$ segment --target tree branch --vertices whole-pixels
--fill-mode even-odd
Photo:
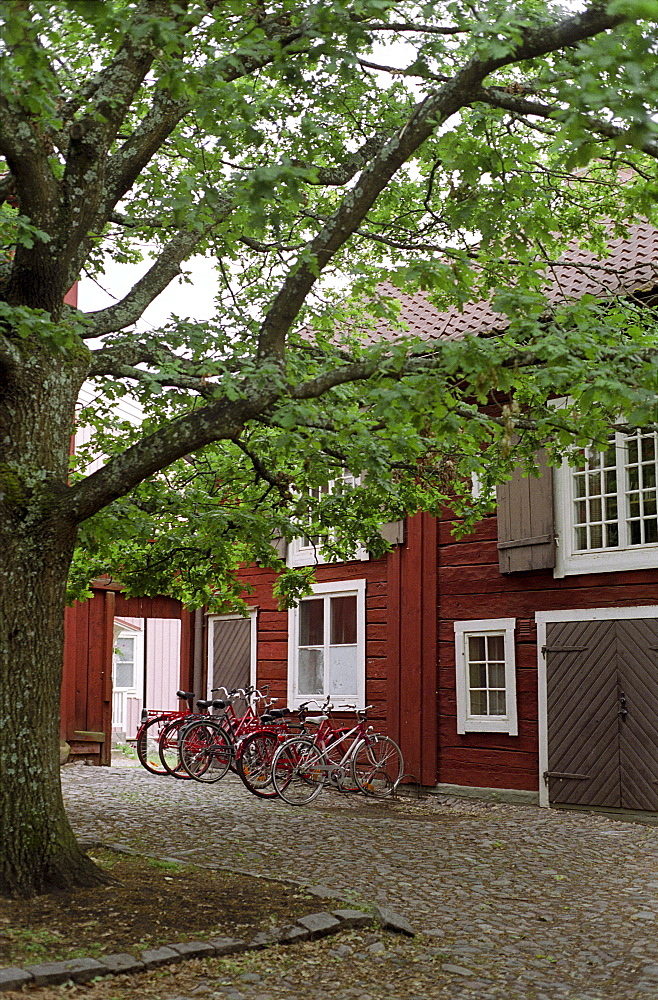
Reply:
[[[424,24],[415,24],[411,22],[374,23],[365,21],[364,24],[368,31],[420,32],[428,34],[451,35],[463,33],[469,33],[472,29],[463,27],[453,26],[436,26]]]
[[[572,114],[571,110],[554,105],[547,105],[508,93],[505,88],[482,88],[475,100],[519,115],[532,116],[558,121]],[[586,114],[579,112],[579,118],[591,132],[610,139],[623,138],[629,135],[629,130]],[[638,144],[635,136],[631,145],[658,159],[658,140],[645,140]]]
[[[85,339],[100,336],[123,329],[137,322],[146,308],[169,284],[178,275],[182,273],[181,264],[193,251],[195,246],[216,226],[220,224],[233,210],[234,204],[225,198],[224,207],[216,212],[214,222],[201,230],[179,230],[161,252],[153,265],[122,300],[107,308],[88,314],[91,324],[85,333]]]
[[[61,516],[74,523],[80,523],[129,491],[140,482],[194,451],[217,440],[237,438],[246,422],[261,412],[268,410],[276,398],[275,392],[264,392],[260,397],[232,401],[221,399],[179,417],[109,460],[102,468],[64,491],[59,498]]]
[[[282,363],[285,349],[285,339],[307,296],[325,266],[357,229],[381,192],[396,172],[437,128],[463,107],[472,103],[476,92],[481,91],[482,81],[495,70],[513,63],[543,55],[593,36],[622,22],[625,18],[621,15],[609,15],[605,4],[596,2],[582,13],[541,28],[527,28],[522,32],[520,42],[505,55],[472,59],[449,81],[418,104],[405,125],[366,166],[356,187],[346,195],[328,225],[307,246],[296,267],[284,281],[261,326],[258,355]]]

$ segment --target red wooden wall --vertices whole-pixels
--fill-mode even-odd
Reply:
[[[366,703],[375,705],[370,717],[383,727],[387,721],[387,606],[388,602],[387,583],[387,559],[318,567],[316,571],[317,583],[366,578]],[[278,697],[283,705],[287,699],[288,611],[279,611],[272,595],[272,585],[276,576],[270,571],[248,566],[240,575],[253,590],[242,594],[249,605],[258,609],[257,681],[259,685],[270,683],[272,697]]]
[[[369,715],[376,727],[397,739],[403,750],[406,771],[426,784],[433,785],[437,781],[436,644],[437,603],[436,521],[427,515],[420,514],[408,521],[406,543],[379,560],[318,567],[315,574],[317,583],[366,578],[366,704],[374,706]],[[249,605],[258,607],[257,684],[271,684],[271,694],[284,703],[287,697],[288,612],[278,610],[272,595],[273,572],[252,567],[243,570],[242,577],[253,589],[243,595]]]
[[[192,677],[193,649],[192,614],[184,610],[179,601],[166,597],[144,598],[126,598],[115,585],[95,587],[93,598],[66,609],[63,673],[61,701],[61,737],[70,744],[72,756],[102,764],[109,764],[111,751],[112,674],[113,628],[114,617],[181,618],[181,662],[180,683],[183,688],[190,689]]]
[[[658,603],[658,570],[581,575],[554,580],[552,570],[501,575],[498,564],[496,517],[491,517],[482,522],[473,534],[459,541],[453,537],[448,519],[439,524],[438,568],[439,608],[439,781],[472,786],[536,790],[538,786],[538,737],[536,611],[649,605]],[[463,620],[516,617],[516,653],[519,735],[473,733],[457,735],[456,728],[454,621]]]

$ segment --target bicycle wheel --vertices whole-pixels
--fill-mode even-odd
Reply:
[[[198,781],[212,783],[224,777],[230,766],[233,754],[233,749],[220,725],[209,721],[203,722],[196,721],[189,724],[180,731],[178,746],[181,767],[185,775]]]
[[[159,754],[159,737],[162,730],[169,721],[169,717],[154,717],[141,726],[138,732],[136,742],[136,750],[139,762],[150,773],[163,776],[170,772],[162,765]]]
[[[294,738],[281,745],[274,755],[272,766],[272,780],[275,791],[286,803],[293,805],[302,805],[310,803],[319,794],[327,779],[327,771],[321,750],[309,740],[302,738]]]
[[[363,793],[380,798],[386,797],[393,792],[403,773],[403,759],[401,749],[390,737],[376,734],[372,734],[364,738],[355,751],[352,761],[352,775],[356,784]]]
[[[237,772],[248,790],[257,797],[266,798],[276,798],[277,794],[272,781],[272,764],[274,755],[279,745],[279,739],[275,732],[263,731],[258,733],[254,733],[246,737],[240,746],[240,753],[237,763]]]
[[[189,723],[189,719],[182,718],[173,720],[163,728],[158,741],[158,750],[161,763],[166,772],[174,777],[189,780],[190,776],[183,770],[179,753],[179,739],[181,728]]]

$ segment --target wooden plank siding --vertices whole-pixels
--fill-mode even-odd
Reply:
[[[316,582],[323,583],[365,578],[366,585],[366,703],[374,706],[368,715],[380,731],[386,732],[399,742],[403,751],[406,771],[425,784],[434,785],[437,779],[437,558],[437,521],[428,515],[419,514],[407,521],[406,541],[382,559],[316,567]],[[288,614],[278,610],[272,596],[273,572],[246,566],[240,574],[247,588],[243,596],[250,607],[258,607],[257,685],[270,684],[271,695],[285,702],[288,688]]]
[[[451,520],[448,516],[439,523],[437,549],[439,605],[438,647],[439,651],[439,741],[438,770],[440,782],[472,786],[538,790],[538,750],[537,655],[535,613],[541,611],[654,605],[658,591],[658,569],[583,575],[554,579],[552,569],[502,574],[499,567],[496,517],[491,517],[480,523],[472,534],[460,540],[455,539],[451,530]],[[515,618],[517,623],[515,643],[519,736],[485,733],[456,734],[455,654],[454,621]]]
[[[356,579],[366,579],[366,703],[374,705],[369,716],[381,731],[390,731],[389,721],[391,692],[387,681],[388,603],[388,558],[318,566],[315,575],[317,583],[335,582]],[[271,592],[276,575],[271,571],[251,566],[242,568],[241,575],[246,587],[243,596],[249,606],[258,608],[257,629],[257,686],[269,684],[271,696],[278,698],[280,706],[286,704],[288,691],[288,612],[279,610]]]
[[[144,598],[126,598],[116,584],[94,587],[92,598],[85,602],[77,602],[65,611],[65,629],[60,717],[60,736],[71,745],[72,755],[96,764],[110,764],[111,751],[113,622],[115,617],[180,619],[181,626],[180,686],[190,690],[193,667],[193,631],[192,614],[184,610],[179,601],[166,597]],[[79,736],[83,733],[104,733],[104,741]]]

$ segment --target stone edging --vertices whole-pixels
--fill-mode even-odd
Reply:
[[[373,906],[373,915],[357,909],[341,909],[311,913],[298,919],[295,924],[278,931],[260,932],[250,941],[224,937],[203,941],[191,941],[171,944],[142,952],[139,958],[129,953],[107,954],[100,959],[84,958],[28,965],[24,968],[0,968],[0,991],[17,990],[27,985],[38,987],[64,984],[68,982],[82,983],[100,977],[121,974],[134,974],[189,959],[218,957],[258,950],[277,944],[290,944],[331,935],[345,929],[372,925],[377,921],[384,929],[414,937],[415,932],[406,918],[385,907]],[[138,853],[125,848],[112,848],[122,853]],[[311,887],[305,886],[306,891],[312,891]],[[326,895],[324,890],[317,895]]]

